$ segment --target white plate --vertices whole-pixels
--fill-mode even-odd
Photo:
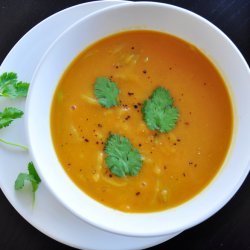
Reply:
[[[159,244],[175,236],[177,234],[159,237],[143,238],[127,237],[109,233],[96,228],[84,222],[72,214],[61,205],[50,193],[42,183],[37,193],[34,207],[32,207],[32,199],[29,190],[16,192],[14,189],[14,182],[17,176],[20,171],[25,172],[27,168],[27,163],[31,160],[28,153],[15,148],[5,146],[0,144],[0,157],[1,161],[0,170],[0,187],[7,198],[20,215],[32,225],[45,234],[54,239],[70,246],[82,249],[109,250],[123,250],[142,249]],[[41,57],[54,39],[66,28],[82,17],[101,8],[124,3],[120,1],[98,1],[78,5],[59,12],[40,23],[27,33],[14,47],[7,56],[3,62],[0,69],[0,73],[7,71],[14,71],[22,81],[30,82],[34,71]],[[26,145],[26,137],[24,133],[24,118],[14,122],[10,127],[0,130],[0,138],[5,138],[11,141]],[[0,101],[0,110],[9,105],[24,109],[24,100],[9,100],[2,98]],[[41,37],[45,32],[47,35]]]

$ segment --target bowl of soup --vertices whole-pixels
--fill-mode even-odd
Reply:
[[[250,100],[249,69],[243,57],[233,43],[215,26],[196,14],[174,6],[159,3],[141,2],[106,8],[80,20],[66,30],[50,47],[42,59],[34,74],[27,102],[27,117],[26,121],[30,147],[34,162],[43,181],[58,200],[73,213],[85,221],[107,231],[130,236],[156,236],[176,233],[189,228],[207,219],[225,205],[239,188],[249,171],[250,149]]]

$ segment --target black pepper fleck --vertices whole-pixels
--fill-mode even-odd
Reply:
[[[76,110],[77,106],[76,108],[76,105],[72,105],[71,108],[72,110]]]

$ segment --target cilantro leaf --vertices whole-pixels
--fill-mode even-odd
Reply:
[[[131,143],[126,137],[121,136],[117,134],[111,134],[108,138],[105,145],[105,154],[106,152],[107,156],[105,159],[107,165],[111,172],[115,175],[119,177],[130,176],[137,176],[142,166],[142,158],[139,152]]]
[[[41,181],[41,180],[35,168],[33,163],[31,161],[28,165],[28,167],[29,175],[33,177],[35,181],[32,181],[33,192],[37,192],[36,191],[38,188],[38,186]]]
[[[2,111],[4,112],[0,112],[0,129],[1,129],[10,125],[15,119],[20,118],[22,117],[24,113],[20,110],[16,108],[12,107],[7,107]],[[15,143],[9,142],[1,138],[0,137],[0,142],[5,144],[17,147],[19,147],[25,150],[27,150],[29,149],[25,146]]]
[[[29,84],[25,82],[18,81],[17,76],[17,74],[13,72],[6,72],[1,75],[0,76],[0,96],[13,98],[22,97],[26,97],[29,88]]]
[[[151,100],[161,107],[168,106],[172,106],[173,104],[173,98],[171,96],[169,91],[162,87],[159,87],[155,89],[153,93],[152,92]]]
[[[150,130],[156,130],[160,132],[168,132],[175,128],[177,122],[179,117],[179,112],[177,108],[173,106],[173,99],[170,94],[169,91],[162,87],[157,87],[159,88],[155,89],[151,96],[150,96],[148,100],[144,101],[142,109],[143,117],[144,120]]]
[[[38,188],[40,183],[41,183],[41,180],[38,174],[37,173],[33,163],[31,162],[29,162],[28,167],[28,174],[26,173],[20,173],[17,178],[15,182],[15,190],[21,190],[24,186],[26,181],[30,182],[32,186],[32,192],[34,193],[36,192]]]
[[[15,182],[15,189],[18,190],[22,189],[24,187],[25,181],[35,182],[35,179],[31,176],[28,174],[24,173],[20,173],[17,178]]]
[[[144,119],[149,129],[153,130],[157,130],[160,132],[168,132],[172,130],[176,125],[179,115],[178,110],[174,107],[162,108],[159,106],[155,105],[155,103],[149,101],[144,104],[144,110],[143,108],[144,115]]]
[[[9,126],[14,119],[21,118],[24,113],[20,110],[16,108],[10,107],[8,107],[4,109],[3,112],[0,112],[0,129],[5,127]]]
[[[95,82],[94,87],[94,93],[100,105],[105,106],[103,107],[109,108],[115,106],[117,106],[119,103],[118,97],[119,91],[117,84],[106,77],[98,77]]]

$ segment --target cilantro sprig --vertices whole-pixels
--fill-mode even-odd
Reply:
[[[175,128],[177,121],[179,117],[179,112],[177,108],[173,106],[173,99],[170,94],[169,91],[162,87],[157,87],[153,92],[151,96],[145,101],[144,101],[142,109],[143,117],[144,120],[147,126],[150,130],[155,130],[164,133],[164,132],[168,132]]]
[[[0,112],[0,129],[6,127],[10,125],[14,119],[21,118],[23,116],[24,112],[16,108],[12,107],[7,107],[2,111],[4,112]]]
[[[4,72],[0,77],[0,96],[9,98],[26,97],[29,89],[29,84],[25,82],[18,81],[16,73],[12,72]],[[19,173],[16,179],[14,187],[15,187],[15,190],[20,190],[24,188],[25,182],[30,182],[32,186],[33,198],[33,203],[35,200],[35,194],[38,188],[41,181],[40,177],[37,173],[33,163],[29,161],[28,166],[28,173]],[[22,117],[24,113],[23,111],[13,107],[6,107],[0,114],[0,129],[7,127],[11,124],[14,120]],[[19,147],[25,150],[29,149],[25,146],[10,142],[0,138],[0,142],[9,145]]]
[[[22,117],[24,113],[20,110],[16,108],[12,107],[7,107],[1,112],[0,113],[0,129],[4,128],[10,125],[14,120]],[[19,147],[25,150],[27,150],[27,147],[22,145],[10,142],[7,141],[1,138],[0,137],[0,142],[9,145]]]
[[[118,87],[116,83],[111,81],[109,78],[105,77],[98,77],[95,82],[94,85],[94,93],[100,105],[101,105],[104,107],[108,108],[119,105],[119,98],[118,100],[119,91]]]
[[[17,76],[17,74],[13,72],[6,72],[1,75],[0,76],[0,96],[12,98],[22,97],[26,97],[28,92],[29,86],[29,84],[25,82],[18,81]]]
[[[35,199],[35,194],[38,188],[40,183],[41,183],[41,180],[37,172],[33,163],[34,162],[29,162],[28,165],[28,173],[19,173],[19,174],[16,179],[15,184],[15,190],[20,190],[24,188],[25,182],[30,182],[32,186],[33,198],[33,202]]]
[[[105,161],[108,167],[113,174],[119,177],[130,176],[137,176],[142,166],[142,156],[141,156],[139,151],[132,145],[128,138],[124,137],[117,134],[111,134],[108,138],[105,145],[105,152],[107,156],[105,159]]]

